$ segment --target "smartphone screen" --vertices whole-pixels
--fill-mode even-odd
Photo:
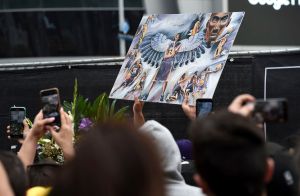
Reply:
[[[207,116],[212,110],[213,108],[213,103],[212,99],[197,99],[196,102],[196,109],[197,117],[199,118],[203,118]]]
[[[259,122],[286,122],[288,117],[287,114],[287,100],[283,98],[278,98],[280,99],[276,99],[258,100],[255,103],[255,105],[253,115],[256,121]]]
[[[10,136],[13,138],[23,138],[23,130],[24,128],[23,123],[24,118],[25,120],[26,115],[26,111],[25,107],[11,107],[10,110]]]
[[[60,127],[60,115],[59,111],[60,107],[60,103],[59,92],[57,88],[51,88],[53,89],[49,89],[43,90],[40,92],[42,105],[43,105],[42,109],[44,118],[49,118],[54,117],[55,119],[55,121],[50,125],[55,125]]]

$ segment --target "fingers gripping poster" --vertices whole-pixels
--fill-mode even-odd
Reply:
[[[181,104],[185,96],[189,96],[190,105],[195,105],[196,99],[201,98],[212,98],[219,80],[230,50],[236,36],[245,12],[230,12],[226,13],[220,12],[218,13],[192,14],[167,14],[147,16],[143,17],[115,82],[110,94],[110,98],[133,100],[135,96],[144,101],[177,104]]]

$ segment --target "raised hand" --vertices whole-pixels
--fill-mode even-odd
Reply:
[[[57,131],[57,127],[53,126],[47,126],[47,128],[51,133],[51,134],[58,146],[62,149],[64,156],[65,160],[69,160],[74,156],[73,137],[74,133],[73,131],[72,122],[70,118],[66,112],[64,112],[62,108],[60,110],[61,126],[58,132]]]
[[[195,120],[196,118],[196,107],[194,106],[190,106],[189,103],[189,99],[187,93],[184,98],[184,101],[182,103],[182,107],[183,111],[187,117],[191,120]]]
[[[142,109],[143,111],[144,102],[139,101],[139,100],[136,96],[135,99],[133,107],[133,112],[134,118],[133,116],[134,124],[135,126],[140,127],[145,123],[144,115],[143,114]]]
[[[239,114],[245,117],[249,117],[254,109],[254,105],[253,102],[255,101],[255,97],[249,94],[243,94],[238,96],[232,101],[233,102],[229,105],[228,110],[233,113]]]

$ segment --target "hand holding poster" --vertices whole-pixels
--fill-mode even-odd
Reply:
[[[177,104],[181,104],[185,96],[189,96],[190,104],[194,105],[197,98],[212,98],[226,61],[231,47],[235,38],[244,15],[243,12],[224,13],[220,12],[219,13],[197,14],[178,14],[152,15],[147,17],[143,17],[136,34],[110,94],[110,98],[133,100],[135,96],[144,101]]]

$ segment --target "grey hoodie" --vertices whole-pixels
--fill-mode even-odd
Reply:
[[[162,165],[163,169],[166,179],[166,188],[167,196],[204,196],[200,188],[194,187],[186,184],[181,174],[181,157],[179,149],[172,135],[168,129],[156,121],[150,120],[145,123],[141,128],[141,130],[151,136],[154,140],[161,156]]]

